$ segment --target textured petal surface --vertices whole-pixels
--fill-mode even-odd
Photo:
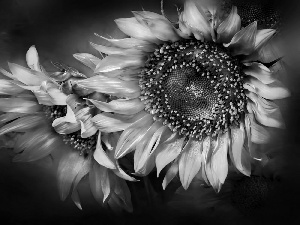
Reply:
[[[27,116],[17,119],[10,123],[5,125],[6,126],[1,127],[0,131],[0,135],[4,135],[3,134],[15,131],[16,132],[23,132],[27,130],[43,124],[45,120],[43,117],[39,116]]]
[[[183,148],[184,142],[184,138],[179,138],[179,137],[175,132],[170,138],[163,143],[160,144],[159,148],[160,148],[156,158],[157,176],[159,176],[160,171],[168,164],[178,157]]]
[[[129,99],[131,100],[120,99],[114,100],[108,103],[100,101],[89,99],[96,107],[105,112],[112,112],[121,114],[132,115],[137,113],[144,109],[144,103],[139,99]]]
[[[282,99],[290,96],[290,92],[289,91],[280,81],[276,81],[272,83],[268,84],[265,84],[256,79],[251,77],[252,78],[247,79],[244,84],[244,88],[261,96],[267,99],[273,100],[278,99]]]
[[[23,99],[19,98],[0,98],[0,110],[3,112],[7,112],[26,113],[34,113],[40,110],[41,108],[41,106],[37,103],[36,102]]]
[[[133,98],[137,98],[140,94],[140,89],[137,83],[135,82],[122,81],[122,80],[115,78],[109,78],[105,76],[98,75],[91,78],[90,78],[80,81],[77,82],[78,86],[89,89],[90,90],[99,92],[113,95],[119,97]]]
[[[237,7],[233,6],[231,12],[227,18],[218,26],[217,30],[218,38],[218,42],[223,43],[229,43],[234,35],[240,30],[241,25],[241,21],[240,17],[237,13]]]
[[[143,67],[145,64],[146,58],[142,55],[130,55],[132,56],[124,55],[109,55],[100,61],[97,65],[94,71],[95,73],[106,72],[110,72],[116,70],[133,67],[135,68],[139,67]]]
[[[182,152],[179,161],[179,174],[182,185],[184,189],[188,188],[193,179],[199,171],[201,167],[202,159],[202,154],[201,156],[202,150],[202,142],[198,140],[191,140],[185,147]]]
[[[225,44],[224,45],[224,46],[230,49],[233,55],[247,55],[251,54],[254,51],[255,47],[256,34],[257,30],[257,22],[254,22],[249,25],[241,30],[237,33],[236,33],[230,42],[231,43]]]

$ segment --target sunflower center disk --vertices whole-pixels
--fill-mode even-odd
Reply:
[[[90,137],[86,138],[82,138],[80,130],[69,134],[62,135],[62,139],[64,143],[70,146],[75,150],[79,152],[79,154],[85,157],[91,154],[95,150],[97,142],[97,136],[96,134]],[[55,105],[53,106],[45,106],[44,105],[43,110],[46,116],[51,122],[52,123],[55,119],[66,116],[67,111],[67,107],[65,106]]]
[[[224,47],[213,43],[207,43],[194,40],[187,40],[168,44],[166,43],[159,47],[150,58],[141,74],[140,84],[141,90],[141,98],[145,105],[145,110],[154,115],[155,120],[161,119],[173,132],[199,138],[209,135],[214,136],[221,132],[225,132],[232,124],[239,124],[239,121],[244,111],[246,100],[243,88],[243,79],[244,75],[242,71],[240,62],[229,54]]]

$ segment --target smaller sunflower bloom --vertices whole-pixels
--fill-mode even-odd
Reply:
[[[135,175],[146,176],[156,167],[158,176],[164,167],[168,167],[163,183],[163,189],[178,173],[184,189],[187,189],[197,174],[218,192],[228,175],[228,166],[231,162],[236,169],[245,175],[250,176],[252,160],[262,160],[263,156],[255,149],[254,144],[263,144],[269,141],[270,136],[265,127],[285,128],[279,108],[273,100],[287,98],[290,94],[287,89],[276,77],[281,64],[282,52],[273,53],[277,31],[270,29],[257,30],[257,21],[241,28],[241,20],[234,5],[229,13],[225,13],[217,2],[211,5],[209,1],[197,1],[186,1],[178,20],[178,26],[174,26],[165,16],[146,11],[133,11],[134,17],[114,20],[119,29],[129,37],[122,39],[110,39],[102,37],[110,46],[93,44],[94,48],[106,56],[101,60],[87,53],[74,54],[74,57],[93,70],[96,76],[76,82],[79,87],[115,97],[107,102],[89,99],[92,104],[103,112],[92,119],[98,128],[110,132],[123,131],[116,146],[114,158],[118,160],[130,153],[134,152],[134,165]],[[135,118],[138,113],[139,118],[129,123],[130,115]],[[270,68],[265,65],[272,62],[276,62]]]
[[[86,102],[85,98],[96,101],[103,98],[103,94],[95,93],[86,89],[77,87],[74,81],[86,79],[86,76],[74,69],[59,63],[53,63],[61,71],[49,74],[39,63],[38,53],[33,45],[26,54],[26,59],[30,69],[9,62],[10,73],[1,68],[1,72],[9,78],[0,80],[1,93],[0,104],[1,113],[0,118],[0,136],[13,132],[18,133],[13,147],[16,154],[12,161],[19,162],[29,162],[41,159],[49,155],[59,162],[57,173],[60,198],[64,201],[71,191],[72,201],[81,209],[77,186],[84,176],[88,175],[92,193],[97,201],[103,205],[108,205],[114,210],[119,211],[123,209],[132,211],[131,196],[125,180],[135,181],[135,179],[127,175],[113,157],[115,144],[118,134],[107,134],[97,128],[92,119],[99,111]]]

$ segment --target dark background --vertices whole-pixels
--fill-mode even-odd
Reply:
[[[282,107],[282,112],[286,122],[287,130],[272,130],[273,135],[272,142],[264,147],[272,152],[272,159],[268,169],[274,171],[277,175],[277,179],[273,184],[273,188],[269,198],[265,205],[249,215],[238,214],[230,215],[230,211],[224,218],[208,216],[196,211],[192,211],[188,214],[176,213],[164,206],[157,210],[146,208],[134,214],[127,214],[116,216],[100,208],[93,199],[86,183],[80,184],[80,195],[82,199],[83,211],[78,210],[69,198],[63,203],[59,199],[56,183],[55,171],[51,166],[51,162],[47,159],[34,163],[11,163],[12,154],[9,150],[1,149],[0,154],[0,220],[4,224],[161,224],[298,224],[300,216],[300,191],[300,151],[299,147],[300,141],[300,122],[299,118],[300,112],[299,104],[300,92],[299,87],[300,83],[298,63],[300,58],[298,52],[300,41],[298,31],[297,7],[293,1],[287,1],[283,4],[287,7],[284,13],[291,14],[288,26],[290,30],[289,42],[292,49],[288,75],[282,79],[292,92],[292,97],[279,103]],[[0,66],[7,69],[7,61],[13,62],[25,65],[25,53],[31,45],[35,45],[39,53],[41,63],[51,70],[50,60],[63,62],[73,66],[83,72],[88,72],[85,67],[72,58],[72,54],[79,52],[98,53],[89,46],[89,42],[100,43],[100,39],[92,34],[97,33],[105,36],[122,37],[113,21],[115,18],[132,17],[130,11],[143,9],[159,13],[160,7],[160,0],[147,0],[100,0],[96,1],[86,0],[79,1],[63,0],[0,0]],[[180,5],[179,1],[165,0],[165,11],[172,19],[176,13],[175,2]],[[141,188],[139,195],[143,195]],[[183,202],[182,208],[186,207]],[[234,217],[229,220],[225,218]]]

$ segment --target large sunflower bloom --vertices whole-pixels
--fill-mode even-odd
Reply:
[[[115,20],[119,29],[130,37],[123,39],[111,39],[102,37],[109,45],[99,45],[92,43],[93,47],[106,57],[100,59],[88,53],[74,54],[75,58],[94,70],[95,76],[76,82],[79,87],[109,95],[111,99],[101,100],[87,99],[102,112],[91,119],[99,131],[110,132],[123,131],[116,146],[114,157],[117,160],[134,151],[134,167],[135,175],[146,176],[156,167],[158,175],[168,164],[168,168],[163,183],[164,188],[178,173],[183,187],[187,189],[194,177],[198,175],[215,189],[219,191],[228,173],[229,158],[236,169],[247,176],[251,175],[251,160],[263,160],[263,155],[257,151],[254,144],[263,144],[269,140],[269,134],[265,127],[285,128],[278,106],[272,101],[290,96],[289,92],[276,77],[281,67],[281,62],[277,60],[282,56],[275,45],[276,31],[271,29],[257,30],[257,21],[241,28],[241,22],[236,7],[232,7],[231,12],[226,14],[218,2],[208,1],[185,1],[184,9],[179,15],[178,23],[173,24],[163,15],[146,11],[133,11],[134,17]],[[137,114],[141,116],[132,124],[127,122],[129,115],[135,116]],[[276,62],[269,68],[264,63]]]
[[[96,114],[84,101],[82,96],[88,96],[94,99],[100,99],[98,94],[74,86],[72,82],[79,79],[87,79],[84,75],[73,69],[56,63],[57,67],[64,67],[63,71],[48,74],[40,64],[36,49],[33,45],[27,52],[26,59],[30,69],[9,62],[9,67],[12,73],[1,69],[2,73],[11,79],[0,79],[0,109],[1,113],[0,118],[0,136],[13,132],[17,134],[13,148],[16,154],[12,161],[19,162],[31,162],[51,155],[53,159],[59,161],[57,173],[59,190],[61,199],[65,200],[71,191],[71,196],[76,205],[81,209],[81,205],[77,188],[78,183],[88,174],[92,194],[99,203],[107,205],[116,210],[125,209],[131,212],[132,208],[130,193],[125,180],[135,180],[124,172],[113,158],[114,153],[112,149],[119,134],[107,134],[99,132],[90,119]],[[104,148],[108,151],[106,154]]]

